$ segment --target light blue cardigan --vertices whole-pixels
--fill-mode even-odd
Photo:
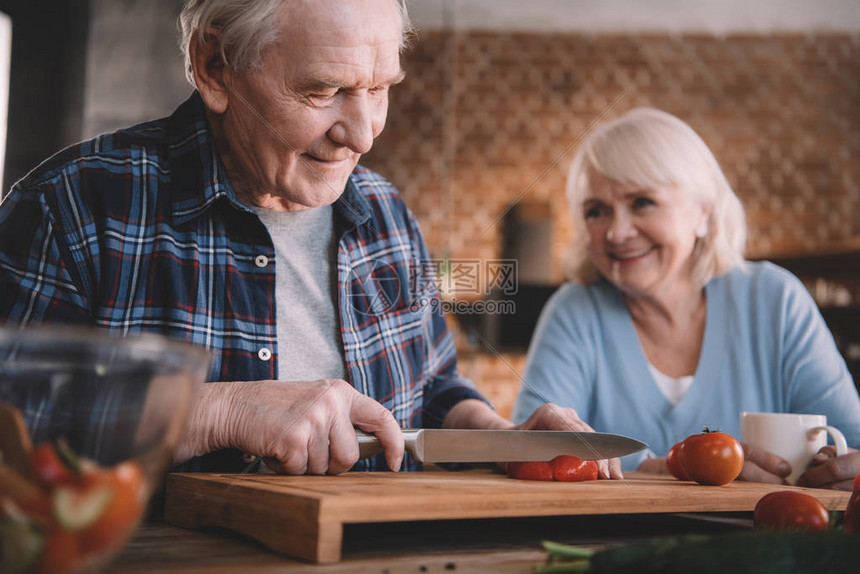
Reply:
[[[797,278],[773,264],[748,262],[744,270],[736,269],[715,278],[706,285],[707,314],[703,345],[693,384],[678,406],[673,406],[660,391],[649,372],[647,360],[620,291],[606,281],[593,286],[563,285],[551,298],[542,313],[530,347],[523,383],[514,407],[513,421],[519,423],[546,401],[572,408],[597,431],[626,434],[644,441],[657,456],[665,456],[672,445],[708,425],[740,438],[739,413],[764,411],[826,414],[829,423],[842,430],[850,447],[860,448],[860,399],[845,364],[812,298]],[[643,456],[635,454],[622,459],[625,470],[635,470]]]

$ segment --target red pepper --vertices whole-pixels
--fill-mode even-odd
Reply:
[[[46,442],[40,444],[33,448],[30,454],[30,463],[33,474],[37,477],[43,486],[50,488],[57,485],[64,484],[68,484],[74,481],[76,476],[61,460],[52,444]]]

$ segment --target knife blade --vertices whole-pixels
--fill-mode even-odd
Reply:
[[[561,454],[573,455],[585,460],[595,460],[612,458],[634,453],[648,447],[645,443],[629,437],[611,433],[531,430],[413,429],[402,429],[406,450],[418,461],[426,463],[455,462],[494,462],[547,461]],[[356,429],[361,459],[383,452],[381,444],[375,436]]]

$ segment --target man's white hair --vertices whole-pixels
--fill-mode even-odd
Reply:
[[[179,25],[181,32],[180,45],[184,58],[186,79],[195,87],[189,49],[195,31],[199,31],[198,40],[201,44],[206,40],[205,31],[209,28],[219,30],[221,38],[220,49],[223,61],[233,70],[240,71],[258,68],[261,64],[264,49],[279,39],[276,14],[285,0],[187,0],[179,18]],[[404,0],[392,0],[396,4],[401,20],[401,50],[407,46],[413,30]]]
[[[605,178],[625,185],[652,188],[660,186],[676,187],[710,211],[706,236],[697,239],[693,254],[692,278],[703,285],[711,278],[743,264],[743,254],[746,238],[746,226],[743,206],[732,189],[712,152],[698,134],[687,123],[672,115],[656,109],[640,108],[628,112],[616,120],[601,125],[584,140],[572,162],[568,175],[567,196],[578,232],[568,254],[567,277],[583,284],[595,283],[600,278],[589,256],[582,204],[590,189],[589,174],[597,174]]]

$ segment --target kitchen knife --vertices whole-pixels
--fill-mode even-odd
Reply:
[[[416,460],[427,463],[458,462],[492,462],[547,461],[561,454],[573,455],[585,460],[595,460],[612,458],[634,453],[648,447],[640,441],[621,435],[607,433],[529,430],[475,430],[453,429],[403,429],[403,435],[406,449]],[[356,429],[361,459],[383,453],[382,445],[375,436]]]

